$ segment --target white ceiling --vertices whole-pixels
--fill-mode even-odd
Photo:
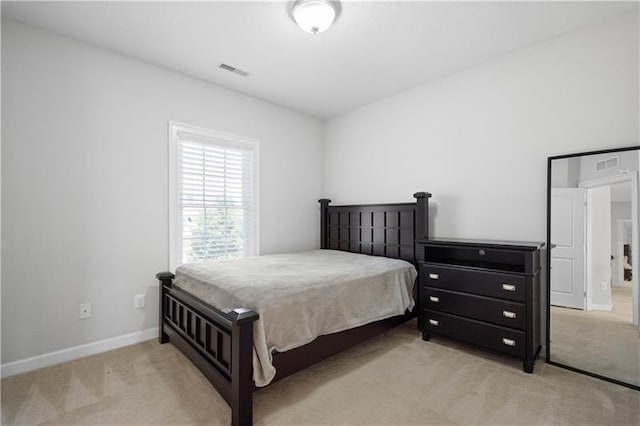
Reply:
[[[638,13],[637,2],[402,2],[398,1],[372,2],[343,1],[335,25],[326,32],[316,36],[305,33],[296,26],[290,16],[292,2],[234,2],[2,2],[3,16],[74,38],[236,91],[321,118],[326,118],[531,45],[624,13]],[[251,73],[247,78],[217,68],[222,62]]]

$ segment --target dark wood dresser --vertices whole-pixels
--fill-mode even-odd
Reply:
[[[417,242],[417,250],[423,251],[425,261],[420,263],[420,292],[419,303],[421,327],[424,340],[429,340],[432,335],[447,336],[523,359],[523,370],[531,374],[541,348],[540,327],[540,253],[543,243],[454,239],[432,239]]]

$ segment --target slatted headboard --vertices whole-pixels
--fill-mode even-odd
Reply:
[[[421,260],[415,249],[415,240],[428,239],[428,201],[432,194],[425,192],[414,193],[417,202],[409,203],[330,206],[330,199],[320,199],[321,209],[321,248],[338,250],[403,259],[414,264]]]

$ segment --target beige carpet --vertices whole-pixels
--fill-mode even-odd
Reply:
[[[556,307],[551,308],[551,360],[640,386],[640,333],[638,328],[632,324],[632,310],[631,287],[612,287],[613,311],[585,311]]]
[[[389,425],[412,424],[478,424],[501,425],[528,424],[566,424],[637,425],[640,421],[640,392],[574,373],[539,362],[533,375],[523,373],[519,361],[439,338],[424,343],[412,322],[259,391],[254,396],[254,420],[256,424],[296,425],[329,424]],[[152,341],[2,380],[2,424],[8,424],[184,424],[230,424],[230,410],[197,369],[172,346]]]

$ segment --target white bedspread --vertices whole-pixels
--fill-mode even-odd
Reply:
[[[414,267],[406,261],[331,250],[316,250],[302,253],[273,255],[185,264],[177,268],[175,285],[223,311],[239,308],[252,309],[261,316],[254,324],[253,376],[256,386],[267,386],[276,374],[271,355],[273,351],[283,352],[303,345],[322,335],[341,331],[400,314],[413,307],[412,290],[417,273]]]

